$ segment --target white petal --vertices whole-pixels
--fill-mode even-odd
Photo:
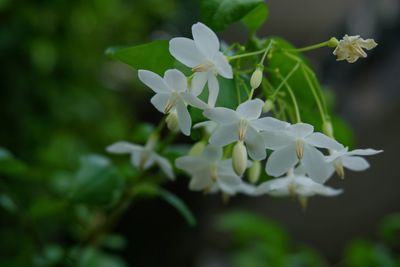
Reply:
[[[352,157],[344,157],[342,160],[344,168],[345,167],[348,169],[355,171],[362,171],[368,169],[370,165],[369,164],[364,158],[355,156],[350,156]]]
[[[261,114],[264,103],[262,100],[258,99],[254,99],[242,103],[238,106],[236,110],[239,116],[240,116],[249,120],[254,120],[258,118]]]
[[[319,184],[320,185],[316,185],[314,189],[314,192],[320,195],[327,196],[336,196],[342,193],[344,191],[341,189],[336,189],[326,186]]]
[[[245,137],[245,142],[248,153],[251,159],[259,161],[262,160],[266,158],[266,150],[263,138],[253,127],[249,126]]]
[[[311,146],[306,144],[305,146],[304,144],[304,155],[301,161],[301,164],[304,169],[310,177],[311,178],[315,181],[319,183],[323,183],[329,178],[331,173],[329,171],[328,164],[325,160],[324,156],[320,151],[315,148]]]
[[[209,119],[218,123],[225,124],[229,124],[234,123],[239,121],[239,119],[235,111],[227,108],[222,107],[218,107],[216,108],[206,109],[203,113],[203,115]]]
[[[157,93],[152,97],[150,101],[157,110],[163,113],[165,113],[165,108],[167,104],[168,100],[169,100],[171,95],[169,94],[161,93]]]
[[[277,177],[289,171],[298,161],[294,145],[289,145],[285,147],[275,151],[271,154],[267,162],[266,167],[266,171],[269,175]]]
[[[187,103],[192,106],[198,108],[203,110],[209,108],[211,107],[197,97],[192,94],[188,92],[185,92],[181,94],[183,98],[186,102]]]
[[[241,180],[238,176],[234,175],[219,175],[218,177],[218,181],[217,181],[219,186],[222,191],[227,193],[230,194],[235,194],[237,190],[238,190],[240,186],[242,181]]]
[[[141,151],[135,151],[131,153],[131,161],[132,165],[138,168],[142,166],[140,166],[142,163],[142,156],[143,150]],[[154,163],[155,159],[154,154],[156,153],[150,152],[150,155],[148,155],[147,159],[144,163],[144,164],[143,168],[146,169],[150,168]]]
[[[288,127],[288,129],[289,133],[298,138],[303,138],[309,135],[313,132],[314,128],[312,125],[304,123],[297,123]]]
[[[173,57],[185,65],[191,68],[203,63],[205,60],[204,56],[202,55],[196,46],[193,40],[187,38],[179,37],[178,38],[174,38],[170,40],[169,45],[169,51]]]
[[[133,151],[141,151],[143,148],[144,147],[134,144],[124,141],[120,141],[108,146],[106,149],[106,151],[110,153],[121,154],[130,153]]]
[[[219,146],[224,146],[238,140],[239,139],[238,128],[236,123],[232,123],[234,124],[223,124],[218,126],[213,132],[209,140],[210,144],[211,144]]]
[[[217,79],[215,75],[209,75],[208,78],[208,87],[209,91],[208,104],[213,107],[214,107],[218,97],[219,91],[219,84]]]
[[[193,95],[197,96],[201,94],[208,80],[208,76],[211,74],[208,72],[196,72],[192,80],[191,85],[192,91],[191,91]]]
[[[192,26],[192,33],[194,41],[196,46],[206,57],[210,59],[214,57],[214,56],[219,50],[220,43],[219,42],[218,38],[214,32],[209,28],[205,25],[201,23],[197,23]]]
[[[280,131],[266,131],[260,133],[263,138],[264,142],[266,148],[273,150],[277,150],[282,148],[294,142],[293,138],[290,136],[286,135],[286,132]]]
[[[209,145],[205,147],[205,148],[202,155],[208,162],[213,162],[221,159],[223,154],[223,151],[221,147],[210,145]]]
[[[205,122],[201,122],[194,125],[193,128],[197,129],[200,128],[204,127],[208,133],[211,133],[217,128],[218,124],[213,121],[203,121]]]
[[[383,152],[383,150],[367,149],[356,149],[351,151],[347,154],[350,155],[357,155],[364,156],[373,155]]]
[[[210,176],[207,172],[202,172],[193,176],[190,182],[189,187],[190,190],[199,191],[205,190],[210,188],[213,186],[213,182]]]
[[[232,68],[224,54],[220,52],[216,52],[218,53],[216,54],[213,61],[216,68],[218,72],[218,74],[225,78],[230,79],[234,78],[233,77],[233,73]]]
[[[170,180],[174,180],[175,176],[173,172],[173,171],[172,167],[170,163],[167,159],[162,157],[158,155],[156,155],[155,158],[155,160],[164,173],[165,173]]]
[[[306,137],[305,140],[307,143],[313,146],[321,148],[325,148],[339,151],[340,150],[344,149],[343,145],[342,145],[335,140],[321,133],[312,133],[312,134]]]
[[[139,78],[142,82],[156,93],[167,93],[171,92],[171,90],[165,82],[162,77],[161,77],[157,74],[153,72],[145,70],[139,70],[138,72],[138,76]]]
[[[176,167],[185,171],[189,173],[194,173],[206,168],[207,168],[208,162],[205,158],[198,156],[184,156],[176,159],[175,163]]]
[[[182,133],[188,136],[190,135],[191,127],[191,118],[186,106],[183,102],[184,101],[178,101],[176,105],[176,109],[178,117],[178,121],[179,127]]]
[[[183,92],[187,90],[187,79],[185,75],[181,72],[180,71],[175,69],[171,69],[166,71],[164,77],[165,82],[168,84],[169,88],[175,91],[179,92]]]
[[[290,124],[286,122],[276,119],[272,117],[265,117],[258,119],[254,120],[251,122],[252,126],[256,128],[257,130],[268,131],[272,131],[283,130],[287,128]]]

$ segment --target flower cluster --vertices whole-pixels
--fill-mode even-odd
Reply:
[[[325,133],[315,132],[312,125],[300,122],[291,123],[264,114],[273,107],[272,101],[252,97],[253,91],[263,83],[263,64],[258,65],[249,80],[252,91],[248,100],[239,104],[235,110],[216,106],[220,88],[218,76],[227,79],[234,79],[233,70],[228,58],[220,51],[220,42],[215,33],[202,23],[197,23],[192,26],[193,39],[180,37],[169,40],[169,51],[174,58],[193,72],[188,78],[178,69],[167,70],[163,77],[148,70],[139,70],[138,75],[140,80],[156,94],[150,100],[157,110],[166,115],[166,122],[169,129],[175,131],[180,130],[184,135],[191,136],[192,120],[189,106],[202,111],[205,121],[194,125],[195,128],[205,127],[205,139],[195,144],[189,154],[178,158],[175,162],[176,167],[188,173],[191,178],[189,185],[190,190],[209,192],[222,192],[229,195],[240,193],[255,196],[266,194],[273,196],[296,196],[303,202],[312,195],[334,196],[340,194],[342,190],[334,189],[324,185],[335,172],[343,178],[345,169],[360,171],[367,169],[370,165],[362,156],[377,154],[382,151],[370,149],[358,149],[351,151],[334,139],[329,121],[324,121]],[[117,142],[106,149],[112,153],[131,153],[132,164],[141,169],[146,169],[156,163],[170,179],[174,177],[171,164],[155,152],[155,138],[150,138],[145,147],[125,142]],[[372,49],[376,44],[371,41],[346,35],[342,41],[337,42],[334,54],[338,56],[338,60],[345,59],[353,63],[357,58],[366,56],[362,48]],[[262,170],[261,166],[265,166],[265,174],[273,178],[263,182],[258,182]],[[208,91],[208,98],[205,102],[199,97],[206,87]],[[247,172],[248,180],[243,179]],[[267,53],[266,49],[261,63]]]

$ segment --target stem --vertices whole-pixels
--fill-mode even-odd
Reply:
[[[326,115],[322,105],[315,88],[311,81],[309,76],[304,67],[302,67],[302,71],[306,79],[308,84],[311,89],[313,95],[317,104],[319,110],[323,123],[326,121]]]
[[[289,79],[299,67],[300,65],[300,63],[297,63],[293,68],[286,76],[285,78],[281,78],[283,79],[281,83],[278,86],[274,92],[270,97],[271,98],[275,98],[280,89],[286,84]],[[282,77],[279,73],[277,74],[281,77]]]
[[[262,50],[246,53],[232,56],[228,57],[228,60],[234,60],[240,58],[247,57],[255,55],[260,55],[258,54],[264,53],[264,54],[261,61],[260,62],[261,65],[264,60],[265,60],[266,55],[272,46],[273,44],[273,40],[271,40],[266,48],[262,49]]]
[[[296,119],[299,124],[301,122],[301,118],[299,109],[297,101],[294,93],[287,81],[286,82],[280,73],[277,73],[278,77],[283,81],[292,100],[295,111]]]
[[[320,43],[308,46],[301,48],[284,49],[282,50],[287,51],[304,52],[317,49],[320,48],[328,46],[329,43],[330,45],[330,41],[325,41]]]

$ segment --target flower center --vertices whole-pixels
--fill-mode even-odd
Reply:
[[[303,140],[299,139],[297,139],[295,143],[296,153],[296,154],[298,158],[298,159],[302,159],[304,155],[304,144]]]
[[[341,159],[339,158],[335,160],[333,165],[334,165],[335,170],[339,177],[343,179],[344,179],[345,174],[343,164]]]
[[[171,94],[171,96],[168,101],[164,109],[165,114],[166,113],[169,113],[171,110],[176,104],[179,98],[179,94],[175,92]]]
[[[246,135],[248,126],[248,121],[245,119],[240,119],[239,124],[239,140],[242,141],[243,141]]]
[[[192,71],[195,72],[204,72],[209,70],[215,65],[209,62],[205,62],[207,63],[203,63],[196,66],[192,68]]]

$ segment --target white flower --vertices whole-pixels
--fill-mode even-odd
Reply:
[[[153,151],[155,143],[155,139],[150,136],[149,140],[144,147],[142,146],[124,141],[120,141],[113,144],[107,147],[106,149],[109,153],[122,154],[131,154],[131,164],[140,169],[145,170],[153,166],[155,162],[167,176],[168,178],[172,180],[175,178],[172,167],[168,160],[166,158],[162,157]]]
[[[180,37],[171,39],[169,45],[169,50],[172,56],[185,65],[191,68],[195,73],[192,82],[192,91],[195,96],[198,96],[202,91],[206,83],[208,83],[209,95],[208,104],[214,107],[219,93],[219,84],[216,76],[218,75],[231,80],[233,76],[232,68],[228,62],[227,58],[219,51],[220,45],[218,38],[214,32],[205,25],[201,23],[195,23],[192,27],[193,40],[191,39]]]
[[[256,195],[268,194],[272,196],[289,196],[304,197],[308,197],[316,195],[329,196],[335,196],[343,192],[341,190],[335,189],[323,185],[314,181],[310,178],[303,175],[299,175],[291,173],[287,176],[281,178],[277,178],[263,183],[258,186],[254,193]]]
[[[261,114],[264,102],[259,99],[253,99],[240,104],[235,111],[230,109],[221,107],[206,109],[203,114],[206,117],[218,124],[217,128],[212,133],[209,142],[214,145],[220,146],[224,146],[238,140],[243,141],[246,145],[250,157],[255,160],[263,160],[266,156],[266,150],[263,144],[263,139],[259,132],[262,130],[276,130],[283,129],[289,125],[288,123],[280,121],[274,118],[270,117],[259,118]]]
[[[201,109],[207,108],[206,104],[190,93],[188,92],[187,79],[180,71],[174,69],[172,70],[167,70],[163,78],[153,72],[145,70],[139,70],[138,75],[140,80],[156,93],[151,99],[151,103],[161,112],[165,114],[172,112],[176,112],[178,120],[178,124],[181,131],[186,135],[190,135],[191,125],[191,118],[186,105],[188,104]]]
[[[383,150],[365,149],[356,149],[348,152],[348,147],[343,147],[339,150],[335,150],[331,151],[331,155],[327,156],[326,159],[327,162],[330,163],[330,171],[332,174],[335,170],[341,178],[344,178],[344,167],[353,171],[362,171],[367,169],[370,165],[362,156],[374,155],[383,152]],[[326,181],[321,181],[324,182]]]
[[[363,49],[364,48],[370,50],[377,46],[377,43],[372,39],[363,40],[359,35],[353,36],[349,36],[346,34],[339,42],[337,46],[333,52],[333,54],[337,56],[338,61],[342,60],[346,60],[350,63],[354,63],[360,57],[364,58],[368,56]]]
[[[196,156],[184,156],[179,158],[175,161],[175,165],[188,173],[192,176],[189,186],[190,189],[196,191],[201,191],[212,192],[221,191],[232,195],[241,192],[250,192],[252,187],[244,184],[239,176],[236,175],[232,168],[232,163],[230,159],[226,160],[222,160],[222,148],[208,145],[203,151],[202,155]]]
[[[274,150],[267,161],[266,167],[266,171],[269,175],[277,177],[282,175],[287,172],[297,164],[300,160],[303,167],[306,171],[308,175],[314,179],[325,179],[329,174],[328,164],[325,162],[324,155],[317,149],[315,147],[331,149],[336,149],[342,146],[339,143],[323,134],[313,132],[314,129],[312,125],[301,123],[292,125],[283,130],[275,132],[262,132],[265,144],[268,149]]]

